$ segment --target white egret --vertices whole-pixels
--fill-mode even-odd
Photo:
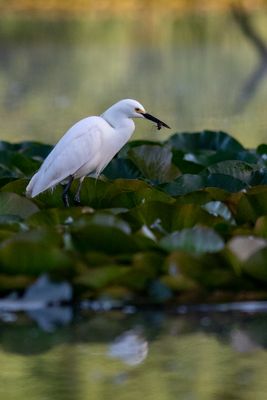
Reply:
[[[83,180],[88,174],[93,174],[97,177],[112,159],[126,143],[131,137],[135,129],[135,125],[132,118],[145,118],[156,123],[158,128],[164,127],[169,128],[169,126],[146,112],[143,106],[135,100],[130,99],[126,99],[118,102],[113,105],[100,116],[90,116],[79,121],[71,127],[59,141],[44,161],[40,168],[31,179],[26,189],[26,196],[32,198],[44,191],[55,186],[60,183],[66,182],[63,192],[63,201],[65,206],[69,206],[68,192],[74,179],[80,180],[74,199],[76,203],[80,203],[80,192]]]

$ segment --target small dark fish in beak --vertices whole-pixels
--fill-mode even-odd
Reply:
[[[162,121],[161,121],[155,117],[147,113],[143,113],[143,115],[145,118],[154,122],[157,124],[157,129],[159,130],[163,127],[171,129],[170,128],[170,127]]]

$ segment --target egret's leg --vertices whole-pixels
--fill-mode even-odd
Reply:
[[[80,204],[81,203],[80,198],[80,192],[84,178],[83,176],[82,178],[80,178],[77,190],[75,195],[74,200],[76,204]]]
[[[65,207],[69,207],[69,202],[68,193],[69,191],[74,178],[72,177],[74,176],[70,176],[68,182],[64,187],[63,193],[62,195],[62,199],[65,206]]]

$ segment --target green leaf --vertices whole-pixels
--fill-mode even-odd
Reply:
[[[248,163],[253,164],[257,164],[260,158],[255,152],[247,150],[240,151],[236,152],[220,150],[200,150],[202,151],[197,151],[192,154],[192,153],[185,154],[184,159],[194,161],[195,165],[202,166],[202,170],[205,166],[207,167],[225,161],[232,161],[237,160]]]
[[[211,252],[218,252],[224,248],[224,242],[220,236],[213,230],[209,228],[203,227],[196,227],[189,229],[184,229],[179,232],[174,232],[166,236],[160,240],[160,246],[169,252],[177,250],[183,250],[191,253],[192,252],[197,254],[202,253]]]
[[[127,179],[136,179],[141,177],[142,175],[140,171],[132,161],[130,160],[116,157],[112,160],[104,170],[103,173],[108,179],[116,179],[120,178]]]
[[[101,266],[96,268],[92,268],[86,273],[81,275],[75,279],[75,283],[80,285],[87,286],[94,289],[101,289],[109,285],[117,284],[120,279],[128,272],[128,268],[123,266],[113,265],[108,265],[106,266]]]
[[[29,180],[24,178],[20,178],[20,179],[13,180],[9,182],[2,187],[0,191],[3,192],[11,192],[16,193],[16,194],[25,196],[26,188],[26,187],[28,184]]]
[[[203,166],[195,162],[189,161],[185,159],[185,154],[184,152],[180,150],[172,149],[172,153],[173,155],[172,160],[173,164],[175,164],[183,174],[197,174],[203,170],[204,168]]]
[[[245,162],[237,160],[229,160],[225,161],[222,161],[216,164],[214,164],[208,167],[204,170],[202,171],[202,175],[217,174],[229,175],[233,178],[237,179],[247,184],[249,184],[250,181],[257,167],[254,165],[249,164]]]
[[[72,264],[70,258],[61,250],[53,245],[40,242],[33,239],[13,236],[12,238],[3,242],[0,248],[0,273],[15,275],[22,275],[39,276],[41,273],[48,272],[58,273],[62,280],[65,275],[69,276],[70,274]]]
[[[172,182],[162,185],[161,186],[163,190],[172,196],[175,196],[184,195],[188,193],[193,192],[199,189],[201,189],[205,187],[205,178],[202,178],[204,177],[198,175],[184,174]]]
[[[50,226],[55,228],[60,225],[64,225],[66,226],[71,225],[74,221],[87,214],[91,214],[93,211],[92,209],[85,207],[77,207],[73,208],[67,208],[61,209],[57,208],[45,209],[35,213],[29,217],[26,221],[27,224],[32,227]]]
[[[241,180],[226,174],[212,173],[206,177],[205,186],[206,187],[214,187],[222,189],[226,191],[234,193],[244,189],[248,188],[248,184]]]
[[[144,145],[132,148],[128,153],[129,158],[138,168],[142,173],[142,175],[152,181],[160,183],[169,182],[177,177],[181,174],[179,170],[172,162],[172,153],[169,147],[165,146],[157,145]]]
[[[106,226],[102,224],[92,222],[88,221],[86,224],[83,220],[82,222],[75,224],[71,228],[71,234],[73,243],[75,247],[78,251],[85,252],[92,250],[95,251],[101,251],[104,253],[110,254],[131,253],[137,251],[139,247],[132,236],[125,232],[124,224],[122,221],[123,228],[120,226]],[[119,229],[122,228],[123,230]]]
[[[54,147],[50,145],[32,141],[25,141],[17,144],[17,146],[19,149],[20,153],[21,153],[25,156],[40,160],[42,160],[46,158],[53,148]]]
[[[230,240],[227,244],[227,246],[234,255],[241,261],[245,261],[248,259],[255,253],[261,249],[267,247],[267,241],[264,239],[251,236],[236,236]]]
[[[266,287],[267,283],[267,270],[266,266],[267,254],[267,247],[264,247],[259,250],[251,255],[242,265],[242,270],[246,272],[247,274],[256,279],[263,285]]]
[[[7,214],[11,214],[19,216],[23,218],[26,218],[39,210],[37,206],[31,201],[25,198],[14,193],[4,192],[0,192],[0,214],[4,215]]]
[[[220,216],[226,220],[227,221],[231,221],[229,222],[234,223],[234,219],[232,214],[230,210],[227,205],[220,201],[210,201],[203,205],[202,208],[211,214],[216,216]]]
[[[172,146],[173,148],[182,150],[186,152],[189,151],[201,150],[205,149],[225,151],[231,151],[231,152],[244,150],[243,146],[235,139],[226,133],[219,131],[212,131],[204,130],[203,132],[187,133],[178,133],[173,135],[168,141]]]
[[[227,288],[233,288],[237,285],[238,279],[228,261],[222,252],[213,254],[212,253],[196,254],[187,252],[181,251],[176,251],[170,254],[170,261],[172,268],[172,274],[179,274],[179,273],[188,278],[196,282],[204,288],[210,289]]]
[[[29,158],[17,152],[9,151],[0,151],[0,165],[2,165],[6,167],[11,171],[15,172],[17,176],[17,177],[24,176],[24,175],[28,176],[30,175],[38,169],[40,165],[40,163]]]
[[[264,238],[267,238],[267,215],[266,215],[259,217],[256,221],[255,225],[254,230],[255,235],[257,235]]]
[[[237,205],[236,210],[236,214],[235,216],[236,220],[239,224],[244,223],[255,223],[258,217],[267,214],[267,186],[257,186],[259,187],[254,187],[250,189],[245,193],[243,193]]]
[[[141,203],[154,200],[170,203],[174,201],[172,198],[163,192],[152,187],[143,181],[137,180],[118,179],[113,182],[96,181],[89,178],[90,179],[85,179],[81,192],[81,200],[82,204],[91,206],[97,209],[102,208],[131,208]]]
[[[192,227],[197,224],[201,224],[209,226],[213,226],[224,220],[222,218],[213,216],[204,210],[199,206],[194,204],[172,205],[168,205],[158,202],[150,202],[139,206],[123,214],[123,218],[131,225],[134,230],[138,230],[143,226],[147,226],[152,232],[158,236],[161,236],[173,231]]]

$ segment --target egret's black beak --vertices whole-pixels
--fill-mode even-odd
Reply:
[[[162,126],[166,128],[167,128],[171,129],[170,128],[167,124],[161,121],[155,117],[147,113],[143,113],[143,115],[145,118],[154,122],[157,124],[158,129],[161,129]]]

